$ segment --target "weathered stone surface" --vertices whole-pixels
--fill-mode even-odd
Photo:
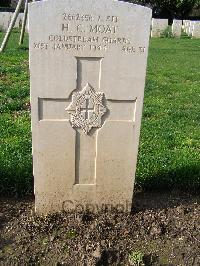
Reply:
[[[151,12],[149,8],[111,0],[76,0],[50,0],[29,4],[30,58],[31,89],[33,155],[35,187],[36,211],[41,214],[77,208],[77,204],[82,209],[89,208],[93,211],[98,211],[107,206],[120,208],[124,211],[129,211],[131,207],[137,156],[143,100],[151,18]]]
[[[5,31],[5,29],[6,31],[8,27],[11,20],[11,14],[13,13],[7,12],[0,12],[0,28]]]
[[[172,29],[172,33],[174,36],[179,38],[181,36],[182,26],[182,20],[173,20]]]
[[[168,19],[157,19],[153,18],[152,21],[151,37],[160,37],[163,32],[168,26]]]

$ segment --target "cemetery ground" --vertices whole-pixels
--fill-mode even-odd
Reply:
[[[59,214],[41,218],[35,216],[34,212],[31,141],[28,60],[28,39],[21,48],[17,47],[19,33],[15,30],[11,37],[7,51],[0,55],[0,193],[0,260],[3,264],[38,265],[54,264],[61,265],[200,265],[199,253],[200,243],[200,209],[199,205],[200,173],[199,119],[200,93],[200,41],[185,38],[179,39],[152,39],[150,45],[146,86],[145,93],[139,156],[136,177],[136,189],[133,204],[133,212],[129,215],[118,212],[94,214],[86,213]],[[4,35],[0,32],[0,42]]]

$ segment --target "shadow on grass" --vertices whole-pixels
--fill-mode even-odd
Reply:
[[[18,50],[27,51],[29,51],[29,47],[26,47],[22,46],[18,48]]]
[[[19,169],[16,169],[15,171],[8,168],[6,169],[1,167],[0,172],[0,196],[3,197],[13,197],[22,198],[28,196],[32,196],[33,194],[33,178],[32,174],[27,171],[28,170],[32,171],[32,169],[27,169],[23,171],[19,171]]]
[[[192,194],[194,195],[200,193],[200,165],[191,165],[169,171],[161,171],[151,176],[148,176],[145,180],[141,180],[137,177],[137,183],[135,187],[135,191],[141,190],[145,193],[159,193],[163,196],[163,193],[170,193],[174,191],[182,191],[183,194]],[[32,163],[29,167],[11,166],[9,167],[1,165],[0,170],[0,196],[18,197],[22,197],[29,196],[33,195],[33,181],[34,179],[32,175]],[[165,200],[164,204],[167,202]]]
[[[200,202],[200,198],[199,194],[200,190],[200,165],[191,165],[169,171],[159,171],[156,175],[148,177],[148,180],[141,182],[140,186],[136,185],[135,192],[133,198],[132,207],[132,211],[135,212],[142,211],[148,209],[153,209],[151,210],[170,208],[179,206],[183,204],[191,204],[195,202]]]
[[[165,190],[170,191],[173,189],[183,190],[183,191],[195,193],[199,193],[200,189],[200,165],[195,164],[193,165],[189,165],[164,171],[159,171],[153,174],[146,177],[145,180],[141,180],[140,177],[136,178],[137,183],[143,188],[143,189],[152,191],[153,190]]]

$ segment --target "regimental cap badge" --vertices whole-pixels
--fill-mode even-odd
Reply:
[[[87,83],[85,87],[81,90],[83,91],[75,92],[72,95],[72,101],[70,105],[66,108],[66,110],[70,115],[70,121],[73,128],[78,128],[82,129],[85,134],[88,134],[92,128],[100,128],[102,125],[102,117],[107,111],[107,109],[104,103],[104,97],[105,99],[104,93],[100,92],[96,92],[92,86],[88,83]]]

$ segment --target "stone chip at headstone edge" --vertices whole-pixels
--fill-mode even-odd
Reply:
[[[49,0],[30,3],[29,8],[31,101],[32,111],[32,130],[35,201],[36,213],[45,214],[65,210],[84,210],[89,207],[91,211],[101,211],[105,206],[130,212],[132,202],[142,111],[151,18],[151,9],[133,4],[110,0]]]

